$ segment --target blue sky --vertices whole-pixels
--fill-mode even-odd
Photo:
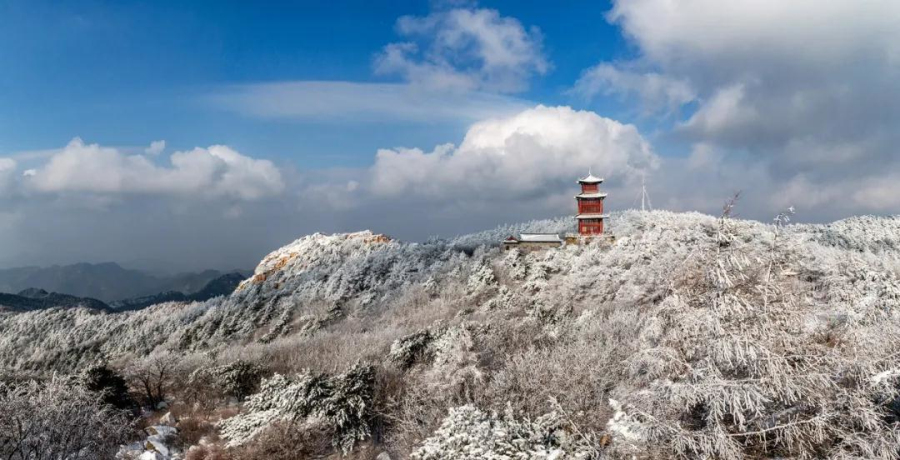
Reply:
[[[74,137],[109,145],[141,145],[163,138],[173,150],[203,145],[226,144],[256,156],[309,167],[360,166],[370,163],[373,151],[380,147],[431,145],[454,140],[464,135],[467,120],[385,122],[368,120],[351,125],[325,120],[260,120],[210,107],[202,97],[229,85],[302,80],[318,81],[397,82],[400,78],[373,74],[373,59],[383,46],[398,39],[393,23],[403,15],[427,15],[433,8],[428,2],[276,2],[261,6],[251,2],[67,2],[6,1],[0,4],[0,68],[0,153],[58,148]],[[585,104],[565,93],[583,70],[598,61],[627,57],[629,52],[617,28],[603,20],[609,4],[574,1],[561,8],[546,8],[541,2],[490,2],[479,5],[516,17],[526,27],[540,27],[544,48],[552,63],[552,70],[532,81],[529,89],[514,96],[550,105],[569,104],[596,107],[601,104]]]
[[[900,86],[900,4],[893,0],[761,2],[757,0],[620,0],[565,3],[444,1],[400,2],[57,2],[0,0],[0,248],[0,266],[113,261],[150,268],[188,269],[250,267],[268,251],[307,233],[373,230],[411,241],[471,232],[511,222],[573,214],[573,180],[590,169],[605,176],[609,210],[633,208],[645,180],[655,209],[717,213],[723,201],[740,190],[739,216],[767,221],[790,206],[797,210],[795,221],[823,222],[860,214],[900,214]]]

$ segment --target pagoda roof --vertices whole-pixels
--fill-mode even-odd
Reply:
[[[609,217],[609,215],[605,214],[580,214],[576,216],[576,219],[582,220],[583,219],[604,219]]]
[[[577,182],[581,184],[597,184],[602,183],[605,179],[594,176],[589,172],[589,176],[579,179]]]
[[[595,193],[582,193],[578,195],[575,196],[575,198],[583,198],[587,199],[598,198],[604,198],[608,195],[605,193],[597,192]]]

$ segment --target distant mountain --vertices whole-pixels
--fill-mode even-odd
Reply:
[[[31,288],[41,289],[51,292],[66,294],[72,296],[98,299],[107,302],[156,295],[162,292],[175,291],[185,294],[192,294],[202,289],[211,281],[224,274],[215,270],[208,270],[197,273],[185,273],[169,276],[155,276],[142,271],[124,268],[115,263],[103,263],[97,264],[79,263],[71,265],[43,267],[23,267],[0,270],[0,292],[17,292]]]
[[[236,288],[246,277],[239,272],[232,272],[218,277],[210,281],[198,291],[190,294],[186,294],[178,291],[172,291],[164,292],[153,295],[140,297],[112,302],[110,306],[117,311],[138,310],[153,305],[166,302],[181,301],[201,301],[208,300],[215,297],[231,294]]]
[[[103,302],[96,299],[75,297],[70,295],[48,292],[42,289],[29,288],[16,294],[0,293],[0,311],[8,311],[21,312],[38,310],[57,307],[64,308],[76,308],[80,307],[102,311],[111,312],[112,310],[108,305]]]
[[[238,286],[243,281],[250,276],[237,272],[231,272],[216,278],[210,281],[200,290],[190,295],[191,300],[207,300],[214,297],[231,294]]]

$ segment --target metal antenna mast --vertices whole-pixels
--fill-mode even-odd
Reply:
[[[650,198],[645,185],[645,174],[642,174],[642,181],[641,204],[641,211],[645,211],[648,206],[652,211],[652,203],[650,202]]]

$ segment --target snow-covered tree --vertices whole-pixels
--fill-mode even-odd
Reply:
[[[102,396],[75,382],[55,377],[46,382],[31,381],[13,387],[0,385],[0,458],[7,460],[41,460],[50,459],[89,460],[104,458],[112,458],[121,443],[125,442],[131,434],[131,426],[125,414],[102,401]]]

